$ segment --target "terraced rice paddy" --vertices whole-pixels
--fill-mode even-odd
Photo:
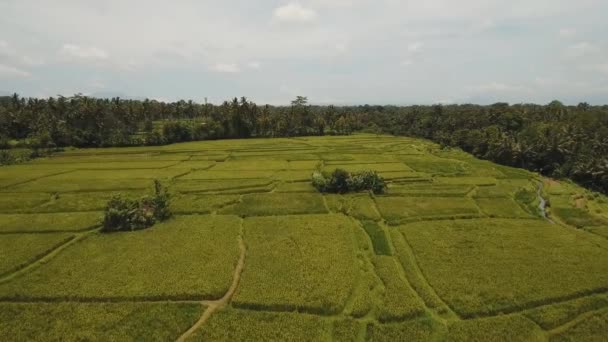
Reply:
[[[608,199],[565,181],[546,180],[539,175],[478,160],[460,151],[443,149],[423,140],[372,135],[195,142],[156,147],[70,150],[52,157],[0,169],[0,341],[62,340],[243,341],[409,341],[426,340],[477,341],[570,341],[605,340],[608,332]],[[108,199],[117,192],[135,198],[152,191],[152,179],[160,179],[172,192],[172,219],[142,231],[106,234],[99,233],[101,214]],[[338,167],[352,171],[375,170],[388,180],[387,194],[319,194],[309,183],[311,173],[316,170],[332,170]],[[550,203],[547,220],[541,214],[539,194]]]

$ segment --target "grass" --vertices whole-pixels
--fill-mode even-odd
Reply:
[[[63,251],[43,266],[8,283],[0,284],[0,297],[11,300],[44,298],[51,299],[83,299],[97,298],[109,300],[120,298],[138,298],[142,299],[161,298],[187,299],[198,298],[216,299],[222,297],[232,282],[234,269],[239,255],[237,240],[240,223],[238,218],[229,216],[190,216],[171,219],[146,230],[127,233],[95,234]]]
[[[42,204],[51,200],[51,196],[47,193],[0,193],[0,212],[7,213],[32,212],[36,211],[36,208]]]
[[[408,184],[404,185],[394,184],[389,187],[387,192],[392,195],[428,197],[463,197],[473,189],[473,186],[467,185],[461,185],[457,184],[453,185],[449,184]]]
[[[194,194],[183,194],[185,195],[174,196],[170,201],[170,210],[174,213],[180,214],[205,213],[210,213],[215,210],[221,209],[221,208],[231,204],[237,203],[240,199],[240,195],[222,195],[214,194],[216,195]]]
[[[428,341],[439,340],[445,333],[445,327],[438,322],[428,317],[424,317],[419,319],[398,323],[381,324],[375,323],[368,325],[367,332],[367,340],[377,342],[411,341]]]
[[[392,255],[392,251],[390,245],[390,243],[387,237],[386,233],[378,223],[373,221],[363,221],[362,225],[365,231],[368,235],[371,240],[374,252],[377,255]]]
[[[430,218],[437,217],[442,218],[451,217],[478,216],[480,213],[475,204],[472,200],[465,198],[443,197],[405,197],[383,196],[377,196],[375,199],[379,210],[383,217],[391,224],[397,224],[402,221],[413,220],[430,217]]]
[[[448,329],[447,341],[472,342],[501,341],[525,342],[530,341],[545,341],[546,339],[541,329],[533,322],[520,315],[511,315],[507,316],[499,316],[495,317],[461,321],[451,324]]]
[[[201,306],[197,304],[157,303],[65,303],[0,303],[0,340],[7,341],[123,341],[131,340],[150,341],[161,341],[174,340],[184,331],[196,321],[201,314]]]
[[[317,316],[293,313],[277,313],[232,309],[226,309],[213,314],[203,327],[196,332],[188,341],[309,341],[313,342],[325,340],[325,336],[330,335],[330,325]]]
[[[604,295],[595,295],[576,299],[569,301],[563,302],[552,305],[543,306],[527,311],[524,315],[535,322],[545,330],[550,330],[566,323],[574,319],[578,316],[586,312],[600,309],[608,306],[608,296]]]
[[[363,338],[362,333],[362,323],[350,318],[346,318],[344,319],[335,321],[333,324],[333,341],[340,342],[353,342],[361,340]]]
[[[258,309],[286,311],[297,311],[327,314],[341,312],[354,286],[357,275],[352,234],[353,222],[343,215],[305,215],[301,216],[281,216],[250,218],[245,219],[245,240],[248,248],[246,266],[232,304],[238,307]]]
[[[571,327],[550,337],[550,342],[573,341],[596,341],[600,342],[606,340],[606,333],[608,330],[608,310],[603,310],[577,323]]]
[[[382,301],[379,312],[379,320],[383,322],[397,321],[401,321],[421,315],[424,311],[424,304],[416,294],[407,281],[400,276],[399,266],[392,257],[384,256],[376,256],[373,261],[376,272],[384,285],[384,291]]]
[[[482,212],[486,215],[490,217],[507,218],[531,218],[531,215],[523,210],[516,202],[509,198],[477,198],[476,201]]]
[[[7,274],[22,268],[41,257],[45,255],[52,250],[73,238],[73,235],[59,233],[57,234],[4,234],[0,235],[0,276]]]
[[[344,213],[345,215],[349,215],[362,220],[380,220],[381,218],[378,213],[374,208],[375,204],[368,194],[347,194],[343,195],[331,194],[324,194],[325,198],[330,211],[338,213]]]
[[[229,207],[224,208],[220,212],[224,214],[233,214],[245,217],[254,216],[289,215],[298,214],[305,214],[326,213],[327,211],[323,202],[323,197],[319,194],[297,193],[282,194],[278,193],[263,193],[259,194],[252,194],[244,195],[241,202]]]
[[[457,160],[441,158],[426,154],[419,156],[414,155],[402,156],[400,158],[406,165],[415,170],[421,172],[425,172],[433,174],[463,174],[468,169],[465,163]]]
[[[217,309],[192,338],[199,340],[363,341],[456,340],[476,341],[549,339],[556,340],[605,340],[608,303],[608,199],[567,181],[546,180],[539,175],[477,159],[457,149],[446,149],[421,139],[365,134],[348,136],[204,141],[149,147],[76,149],[17,165],[0,167],[0,274],[9,275],[0,285],[0,340],[175,340],[202,316],[203,305],[173,302],[221,299],[232,283],[239,254],[239,234],[246,247],[243,273],[227,306]],[[98,224],[107,201],[115,193],[137,198],[149,192],[156,177],[171,191],[173,218],[144,231],[111,234],[79,233]],[[368,194],[320,195],[310,184],[312,170],[341,168],[375,170],[390,184],[386,195],[372,196]],[[549,216],[558,224],[550,224],[539,217],[538,183],[543,181],[543,197],[550,201]],[[73,236],[80,236],[55,252],[47,253]]]
[[[608,258],[608,249],[599,245],[600,241],[585,233],[552,225],[541,220],[482,220],[438,221],[411,224],[400,228],[411,245],[422,271],[439,296],[447,302],[460,314],[467,317],[518,310],[605,289],[608,282],[608,263],[602,262]]]
[[[239,180],[235,179],[231,180],[184,180],[180,179],[172,183],[171,190],[183,193],[194,193],[217,192],[233,190],[244,190],[254,188],[261,188],[270,186],[273,181],[269,179],[260,178],[258,179],[247,179]]]
[[[42,232],[65,231],[77,231],[89,229],[101,224],[102,212],[69,212],[65,213],[51,213],[29,214],[0,214],[0,233],[13,232],[19,233],[28,232]]]

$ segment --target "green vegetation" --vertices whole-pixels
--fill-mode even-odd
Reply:
[[[152,299],[157,298],[192,299],[197,298],[218,299],[226,292],[232,281],[232,274],[239,255],[237,240],[241,220],[233,216],[188,216],[171,219],[148,229],[126,234],[95,234],[63,251],[44,265],[7,283],[0,284],[0,297],[7,299],[73,299],[80,300],[95,298],[103,299],[124,298]]]
[[[379,342],[410,341],[426,341],[439,340],[440,337],[444,335],[445,329],[439,322],[427,317],[422,318],[401,323],[377,324],[376,323],[368,325],[367,334],[367,339],[370,341]]]
[[[519,310],[582,294],[604,290],[608,279],[608,263],[596,262],[608,258],[608,250],[586,233],[560,227],[538,220],[485,220],[437,221],[410,224],[399,228],[411,245],[421,269],[439,296],[449,303],[454,310],[466,317]]]
[[[390,244],[388,239],[386,233],[378,223],[373,221],[363,221],[362,225],[371,240],[375,255],[392,255]]]
[[[336,313],[342,310],[357,278],[357,268],[355,264],[354,248],[351,236],[353,227],[353,222],[343,215],[304,215],[300,216],[282,216],[247,218],[244,223],[247,246],[247,266],[242,275],[241,281],[234,298],[234,305],[243,308],[320,313]]]
[[[391,224],[398,224],[401,222],[421,219],[424,218],[448,218],[471,217],[476,217],[480,216],[479,210],[472,200],[465,198],[443,197],[408,197],[382,196],[375,199],[379,210],[383,217]]]
[[[324,340],[324,336],[330,333],[330,327],[320,317],[306,314],[259,312],[247,310],[228,309],[216,313],[209,320],[202,329],[196,331],[189,340],[200,341],[309,341],[314,342]]]
[[[58,233],[56,234],[10,234],[2,235],[0,242],[0,276],[13,272],[27,265],[45,255],[49,252],[73,238],[74,235]]]
[[[312,175],[312,185],[320,192],[338,193],[357,192],[367,190],[377,194],[384,193],[386,186],[384,179],[378,175],[376,171],[360,171],[352,173],[342,169],[335,169],[332,173],[322,172],[314,172]]]
[[[605,312],[608,308],[608,198],[567,181],[550,180],[524,170],[500,166],[424,140],[377,135],[359,134],[348,136],[218,140],[149,147],[71,149],[19,165],[0,167],[0,340],[176,340],[198,320],[206,307],[209,316],[190,338],[197,340],[287,340],[342,341],[461,340],[472,341],[557,339],[590,340],[606,337]],[[139,211],[141,196],[153,196],[152,179],[158,179],[171,190],[170,218],[147,229],[125,233],[103,234],[99,231],[107,202],[118,194]],[[349,173],[376,169],[387,187],[383,195],[369,191],[321,194],[311,185],[312,172],[342,168]],[[541,215],[541,198],[547,201],[548,220]],[[165,132],[179,139],[180,128],[173,127]],[[158,121],[154,128],[163,131],[164,122]]]
[[[322,196],[318,194],[296,193],[283,194],[275,193],[262,193],[260,194],[252,194],[244,195],[241,201],[229,207],[224,208],[220,212],[224,214],[232,214],[239,215],[243,217],[254,216],[286,215],[297,214],[328,213],[323,201]]]
[[[169,194],[159,181],[155,179],[154,184],[154,194],[151,196],[143,197],[138,200],[134,200],[118,195],[111,198],[106,207],[101,232],[133,231],[147,228],[158,222],[168,219],[171,215],[169,208]]]
[[[462,321],[454,323],[449,326],[447,341],[473,342],[498,341],[519,341],[523,342],[532,341],[545,341],[546,339],[541,329],[531,321],[519,315],[511,315],[507,316],[498,316],[496,317]]]
[[[598,342],[605,341],[606,337],[606,331],[608,331],[608,310],[603,310],[575,324],[564,331],[555,334],[550,337],[550,341],[596,341]]]
[[[392,257],[384,256],[376,256],[374,259],[374,265],[376,272],[382,281],[384,285],[383,302],[379,314],[379,320],[383,322],[392,321],[400,321],[420,315],[424,312],[424,304],[405,280],[400,275],[399,267]]]
[[[201,306],[196,304],[164,303],[65,303],[0,303],[0,339],[6,341],[35,341],[39,340],[54,341],[79,341],[90,340],[124,341],[129,340],[162,341],[172,340],[196,321],[201,316]]]
[[[587,312],[600,309],[608,306],[608,297],[605,295],[594,295],[580,298],[552,305],[542,306],[528,311],[524,314],[543,328],[549,330],[564,324]]]
[[[100,225],[102,217],[102,213],[98,212],[72,212],[70,213],[53,213],[31,214],[0,214],[0,232],[4,233],[9,232],[17,233],[34,232],[49,232],[72,231],[78,231],[90,229]]]

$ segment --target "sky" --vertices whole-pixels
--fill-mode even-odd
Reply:
[[[166,101],[189,99],[219,103],[229,98],[244,96],[260,104],[286,104],[298,95],[306,96],[314,104],[403,104],[523,102],[547,103],[555,99],[572,105],[583,101],[593,104],[608,104],[608,0],[246,0],[144,0],[0,0],[0,95],[16,92],[24,96],[43,97],[81,93],[94,96],[144,97]]]

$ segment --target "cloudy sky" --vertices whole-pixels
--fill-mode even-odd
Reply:
[[[0,0],[0,94],[16,92],[28,96],[70,95],[75,93],[145,97],[167,100],[186,99],[219,101],[236,96],[245,96],[259,103],[283,104],[298,95],[306,95],[313,103],[356,104],[425,104],[443,102],[489,103],[498,101],[546,103],[554,99],[570,102],[608,103],[608,0],[217,0],[180,0],[168,1],[146,0]]]

